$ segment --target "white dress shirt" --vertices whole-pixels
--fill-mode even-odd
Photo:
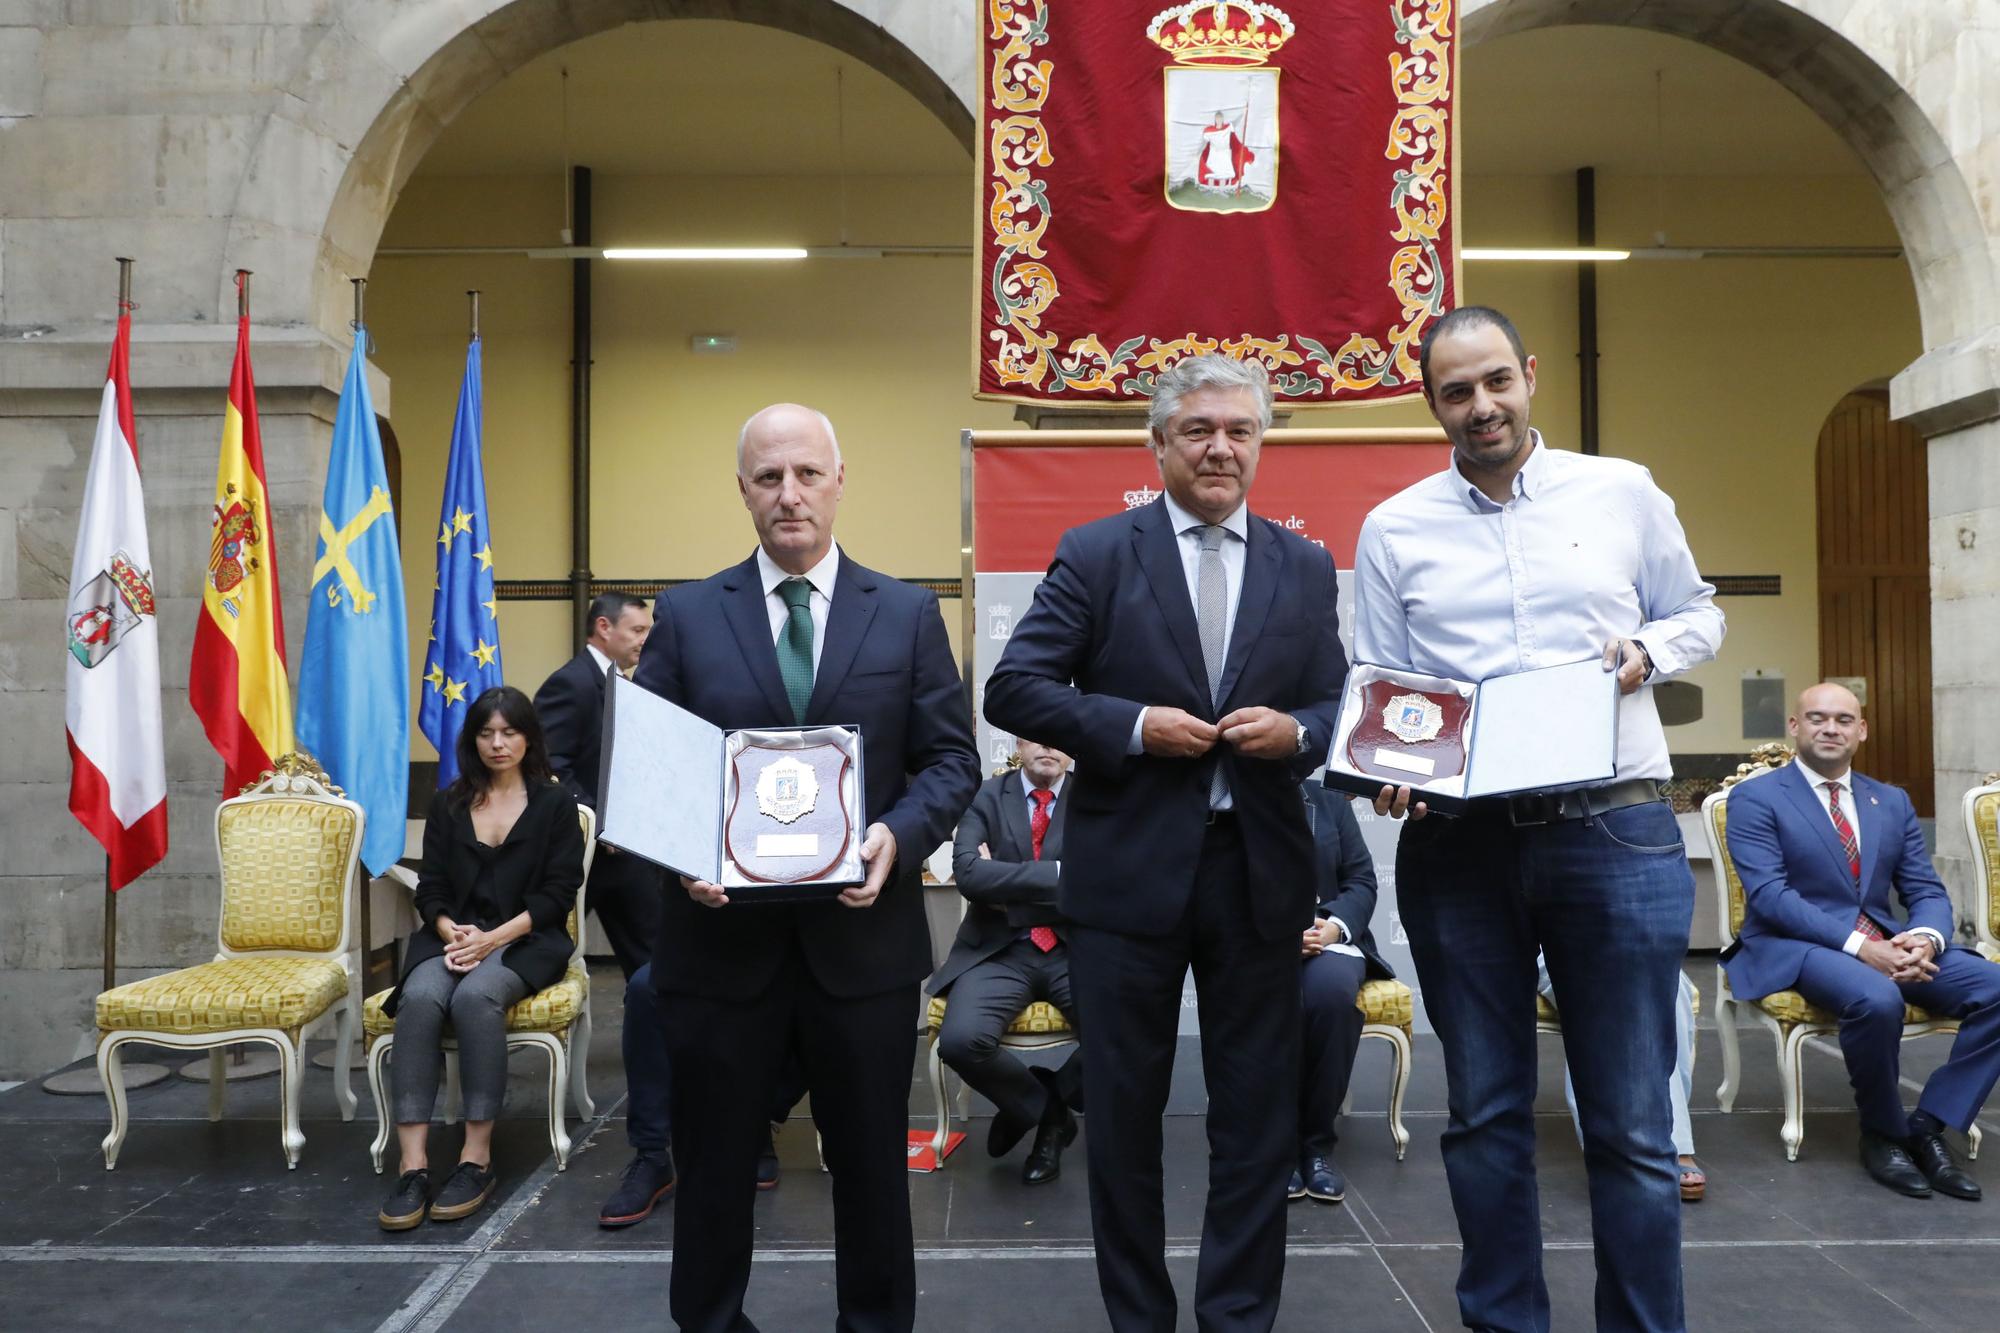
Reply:
[[[1831,810],[1827,803],[1826,782],[1835,783],[1840,809],[1854,837],[1857,857],[1862,853],[1862,825],[1855,799],[1851,768],[1831,777],[1821,775],[1795,758],[1792,762],[1812,792],[1816,803],[1832,826],[1833,821]],[[1857,955],[1867,936],[1855,929],[1843,944],[1843,951],[1850,955]],[[1910,927],[1911,932],[1925,935],[1933,940],[1935,953],[1941,954],[1945,946],[1943,938],[1938,932],[1928,927]]]
[[[1227,659],[1240,599],[1247,556],[1248,509],[1246,501],[1220,523],[1225,533],[1220,552],[1226,587],[1226,608],[1223,659]],[[1201,532],[1208,524],[1179,505],[1170,494],[1164,494],[1163,503],[1175,533],[1191,607],[1198,608]],[[1133,755],[1143,753],[1143,730],[1147,708],[1140,709],[1126,752]],[[1233,809],[1233,797],[1225,785],[1210,805],[1213,810]],[[1209,682],[1212,689],[1220,682]]]
[[[1356,554],[1356,659],[1361,662],[1470,681],[1601,656],[1609,640],[1625,637],[1642,643],[1654,666],[1649,682],[1674,676],[1712,658],[1724,635],[1724,618],[1712,601],[1714,587],[1701,579],[1670,499],[1653,483],[1648,470],[1629,461],[1551,450],[1531,431],[1531,453],[1515,477],[1509,502],[1496,505],[1453,464],[1377,506],[1363,523]],[[1648,687],[1620,697],[1616,780],[1671,777],[1668,748]]]
[[[595,663],[600,676],[608,676],[613,669],[613,664],[606,654],[593,644],[586,642],[585,647]]]
[[[1033,794],[1037,789],[1024,775],[1022,784],[1023,796],[1031,826],[1036,805]],[[1052,817],[1054,801],[1059,798],[1060,792],[1067,776],[1066,772],[1060,776],[1046,789],[1053,795],[1050,804]]]
[[[812,661],[815,680],[822,655],[829,608],[835,587],[839,560],[838,544],[830,546],[826,555],[803,575],[811,585],[808,606],[813,625]],[[782,635],[790,610],[778,591],[779,584],[792,576],[777,565],[760,544],[755,554],[764,593],[774,646]]]

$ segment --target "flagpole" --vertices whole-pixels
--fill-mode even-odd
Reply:
[[[105,861],[102,961],[102,991],[116,988],[117,914],[111,855],[107,852]],[[97,1068],[87,1067],[53,1075],[43,1081],[44,1091],[61,1095],[102,1095],[105,1089]],[[165,1065],[149,1062],[121,1062],[121,1081],[127,1090],[150,1086],[166,1079],[170,1072]],[[134,307],[131,297],[133,258],[117,257],[119,277],[117,310],[122,321]]]
[[[477,342],[480,335],[480,302],[481,292],[475,289],[467,291],[470,308],[470,324],[469,341]]]

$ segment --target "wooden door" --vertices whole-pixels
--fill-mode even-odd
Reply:
[[[1820,659],[1820,678],[1857,677],[1864,679],[1870,736],[1855,760],[1858,770],[1907,790],[1920,816],[1935,815],[1931,719],[1930,608],[1926,445],[1914,430],[1890,419],[1886,394],[1871,391],[1847,395],[1829,416],[1819,436],[1816,464]]]

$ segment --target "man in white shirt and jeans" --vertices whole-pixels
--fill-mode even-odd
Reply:
[[[1667,1081],[1674,1064],[1676,993],[1695,892],[1675,817],[1658,790],[1672,770],[1649,686],[1712,658],[1725,629],[1668,498],[1638,464],[1550,450],[1528,424],[1537,364],[1504,314],[1466,306],[1433,324],[1420,351],[1427,401],[1454,446],[1450,467],[1380,504],[1363,524],[1356,557],[1356,660],[1469,681],[1596,657],[1619,679],[1618,751],[1613,781],[1594,789],[1476,800],[1461,818],[1427,818],[1406,789],[1382,791],[1377,811],[1414,817],[1398,843],[1399,908],[1446,1064],[1450,1118],[1441,1146],[1464,1249],[1457,1290],[1463,1323],[1480,1329],[1547,1330],[1550,1320],[1534,1168],[1536,954],[1539,947],[1564,1006],[1564,1033],[1589,1174],[1597,1268],[1597,1327],[1670,1331],[1684,1326],[1680,1260],[1680,1206]]]

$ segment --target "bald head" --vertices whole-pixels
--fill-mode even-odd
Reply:
[[[1801,763],[1826,779],[1841,778],[1850,769],[1855,752],[1867,737],[1867,726],[1858,697],[1846,687],[1832,682],[1821,682],[1802,690],[1786,727]]]
[[[737,465],[739,489],[767,555],[789,574],[805,574],[831,549],[835,516],[844,485],[843,467],[832,425],[822,413],[796,404],[782,403],[766,407],[747,420],[738,436]]]
[[[778,403],[763,408],[746,420],[740,430],[737,445],[737,467],[739,475],[743,475],[746,451],[754,433],[761,438],[770,434],[809,434],[816,430],[822,433],[830,446],[834,465],[838,467],[842,460],[832,421],[822,412],[794,403]]]

